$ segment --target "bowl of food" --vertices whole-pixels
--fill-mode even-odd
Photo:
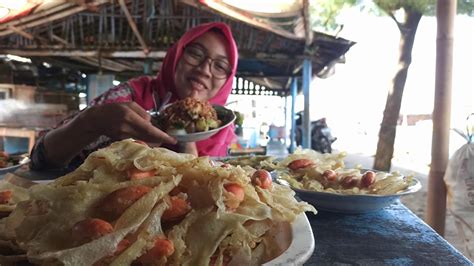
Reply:
[[[291,187],[299,198],[314,205],[318,210],[345,213],[366,213],[380,210],[398,201],[401,196],[413,193],[419,190],[422,187],[418,179],[413,178],[407,184],[407,188],[391,194],[384,194],[380,195],[376,194],[345,194],[330,192],[318,191],[305,189],[301,189],[293,187],[284,179],[276,178],[278,183]]]
[[[203,140],[212,136],[224,128],[232,124],[236,118],[235,113],[231,110],[219,105],[211,105],[210,103],[201,101],[191,98],[186,98],[168,105],[160,113],[154,122],[155,126],[156,126],[182,142],[191,142]]]
[[[4,175],[4,174],[16,171],[16,170],[25,165],[29,163],[30,160],[28,156],[24,154],[9,154],[5,152],[1,151],[0,152],[0,175]]]
[[[346,154],[320,154],[316,152],[305,150],[291,155],[279,162],[272,174],[273,179],[277,182],[292,188],[299,198],[310,203],[320,210],[348,213],[361,213],[377,211],[397,201],[401,196],[419,191],[421,184],[414,176],[406,176],[396,171],[390,173],[368,169],[356,168],[345,168],[343,160]]]
[[[244,156],[232,156],[220,158],[215,158],[215,160],[221,162],[225,164],[229,164],[235,166],[239,166],[243,167],[247,166],[251,167],[255,169],[264,169],[269,171],[273,171],[273,166],[276,159],[276,158],[272,156],[262,155],[248,155]]]
[[[18,202],[12,213],[0,222],[8,226],[0,227],[0,259],[12,264],[27,260],[31,264],[46,265],[168,265],[221,265],[225,264],[244,265],[283,265],[290,262],[301,264],[310,257],[314,248],[314,238],[305,211],[317,212],[310,204],[295,200],[293,190],[278,184],[264,186],[255,181],[254,173],[247,171],[240,167],[214,165],[208,157],[198,157],[188,154],[179,154],[163,148],[151,148],[139,142],[129,139],[116,142],[105,148],[92,153],[78,169],[51,182],[34,185],[28,189],[28,200]]]

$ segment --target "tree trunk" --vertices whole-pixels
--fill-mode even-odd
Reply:
[[[397,122],[399,117],[401,103],[404,89],[407,77],[408,70],[411,63],[411,55],[418,24],[422,16],[421,12],[406,10],[405,17],[403,23],[398,23],[395,19],[399,28],[401,34],[400,37],[399,52],[400,52],[398,68],[393,79],[392,86],[389,90],[383,117],[379,133],[379,137],[377,147],[373,168],[377,170],[390,171],[391,165],[391,160],[393,156]]]

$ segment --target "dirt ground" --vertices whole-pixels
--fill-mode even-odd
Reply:
[[[406,206],[414,213],[423,220],[425,220],[427,201],[428,175],[429,167],[404,166],[394,162],[391,171],[398,171],[403,174],[407,175],[412,174],[421,182],[422,188],[417,192],[413,194],[407,195],[401,197],[401,202]],[[448,212],[446,215],[446,222],[444,238],[460,252],[472,261],[474,261],[474,258],[469,256],[461,243],[460,239],[458,237],[453,217]],[[361,164],[363,168],[371,168],[373,165],[373,157],[360,154],[348,154],[346,158],[346,165],[348,168],[357,164]]]

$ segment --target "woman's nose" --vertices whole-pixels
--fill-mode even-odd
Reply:
[[[212,69],[212,59],[207,57],[207,58],[204,59],[197,67],[200,71],[208,75],[209,76],[213,75],[212,74],[211,67]]]

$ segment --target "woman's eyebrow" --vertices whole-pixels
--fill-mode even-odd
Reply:
[[[193,42],[195,43],[191,43],[190,46],[198,46],[198,47],[203,49],[207,54],[209,54],[209,50],[203,45],[197,42]],[[228,57],[224,55],[218,54],[215,59],[224,59],[228,61],[230,61]]]

